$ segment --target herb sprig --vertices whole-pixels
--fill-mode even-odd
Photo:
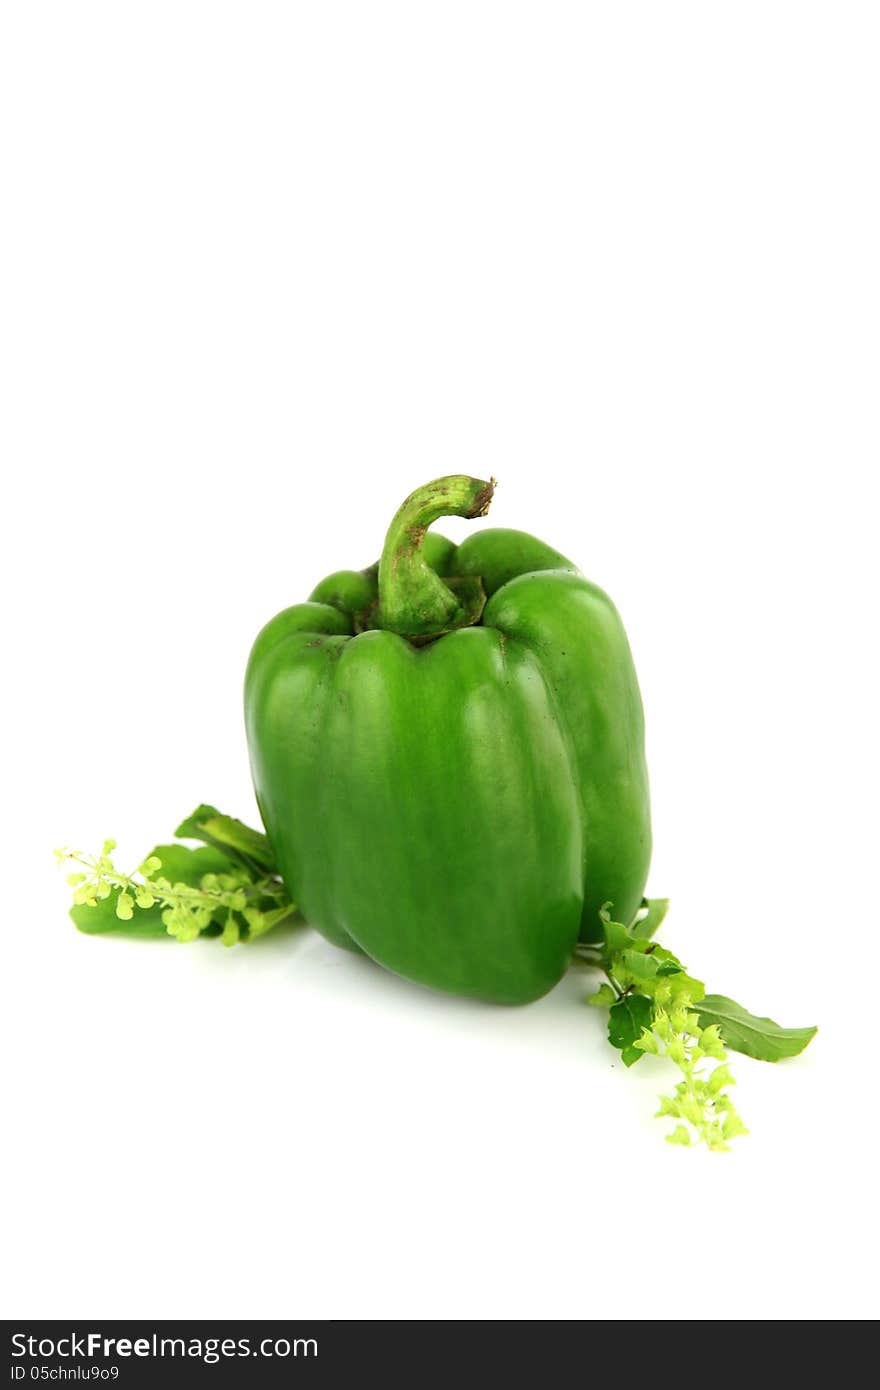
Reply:
[[[800,1053],[816,1033],[816,1028],[784,1029],[770,1019],[757,1017],[724,996],[706,994],[704,983],[689,974],[676,955],[652,939],[668,912],[668,899],[645,900],[629,927],[612,919],[610,902],[600,912],[602,939],[595,943],[582,943],[576,948],[575,963],[602,971],[606,980],[588,1001],[592,1006],[609,1008],[608,1037],[628,1068],[648,1054],[669,1058],[683,1076],[671,1094],[661,1097],[658,1116],[676,1121],[666,1141],[678,1145],[704,1144],[713,1151],[727,1150],[730,1140],[748,1132],[728,1091],[735,1082],[727,1062],[728,1048],[760,1060],[774,1061]]]
[[[227,947],[262,935],[283,923],[294,921],[298,914],[277,871],[268,838],[207,805],[200,806],[175,832],[178,837],[203,841],[198,849],[176,844],[157,845],[132,873],[120,871],[111,858],[117,842],[106,839],[98,856],[64,848],[55,851],[59,863],[76,866],[67,879],[75,894],[71,915],[77,927],[90,934],[122,929],[138,935],[167,934],[184,943],[203,935],[218,936]]]

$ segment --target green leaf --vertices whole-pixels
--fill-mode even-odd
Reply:
[[[669,907],[669,899],[650,899],[644,898],[631,928],[632,935],[637,939],[646,940],[651,938],[659,928],[668,913]]]
[[[658,963],[653,956],[643,954],[633,950],[626,950],[623,955],[624,964],[632,977],[636,980],[643,981],[652,980],[658,975]]]
[[[259,920],[255,919],[248,922],[250,930],[248,939],[255,939],[273,929],[280,924],[286,922],[303,922],[297,908],[291,903],[286,903],[259,914]]]
[[[146,910],[137,909],[130,920],[122,920],[117,915],[117,902],[122,890],[114,890],[107,898],[97,901],[94,906],[76,905],[70,909],[70,916],[78,930],[86,934],[97,934],[112,933],[131,936],[165,936],[165,929],[158,905]]]
[[[587,999],[588,1004],[595,1007],[608,1007],[614,1004],[616,998],[616,994],[609,984],[603,983],[596,992]]]
[[[636,1040],[640,1038],[644,1029],[650,1028],[653,1015],[653,1007],[650,999],[640,994],[635,993],[627,995],[609,1010],[608,1034],[609,1042],[621,1051],[624,1063],[629,1067],[643,1056],[642,1051],[634,1047]]]
[[[239,820],[222,814],[214,807],[203,803],[178,826],[174,833],[178,838],[198,840],[217,848],[252,872],[256,870],[258,875],[278,873],[274,853],[266,835],[252,829]]]
[[[182,845],[172,843],[156,846],[147,857],[159,859],[161,866],[153,871],[153,877],[166,879],[173,884],[180,883],[195,888],[200,886],[202,877],[208,874],[226,874],[237,868],[237,864],[229,854],[213,846],[206,845],[195,849]]]
[[[632,939],[626,926],[603,916],[602,926],[606,947],[609,953],[613,954],[627,950],[632,944]]]
[[[758,1060],[773,1062],[800,1054],[818,1031],[816,1027],[786,1029],[768,1018],[755,1016],[731,999],[718,995],[707,995],[693,1005],[703,1026],[716,1024],[726,1046]]]

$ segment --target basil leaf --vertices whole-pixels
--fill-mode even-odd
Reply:
[[[241,864],[252,874],[256,871],[258,877],[277,872],[274,852],[266,835],[250,828],[237,819],[224,815],[210,805],[202,804],[178,826],[174,833],[178,838],[198,840],[223,851],[228,857]]]
[[[626,950],[623,954],[623,960],[626,969],[635,980],[645,980],[654,979],[658,973],[658,962],[653,956],[642,954],[634,950]]]
[[[632,939],[626,926],[608,918],[603,918],[602,925],[606,948],[611,955],[626,950],[632,945]]]
[[[658,962],[673,964],[680,970],[684,969],[680,959],[669,950],[658,943],[654,943],[646,948]]]
[[[717,1024],[724,1044],[728,1047],[758,1060],[773,1062],[798,1055],[817,1033],[817,1027],[797,1028],[783,1028],[770,1018],[755,1016],[731,999],[718,995],[707,995],[693,1005],[703,1026]]]
[[[92,906],[82,904],[71,907],[69,914],[77,929],[85,934],[103,934],[112,933],[134,937],[153,936],[166,936],[166,930],[161,917],[162,908],[158,903],[147,909],[136,909],[130,920],[121,920],[116,914],[116,905],[122,889],[116,889],[105,899],[100,899]]]
[[[669,899],[650,899],[644,898],[631,927],[631,933],[637,939],[648,940],[656,933],[669,911]]]
[[[207,874],[226,874],[238,868],[232,856],[215,847],[205,845],[195,849],[174,843],[156,846],[149,854],[161,860],[161,867],[155,870],[151,877],[165,879],[174,884],[180,882],[195,888],[200,887],[202,877]]]
[[[635,993],[626,996],[609,1010],[608,1034],[609,1042],[621,1051],[624,1064],[631,1067],[643,1055],[641,1051],[633,1047],[634,1042],[641,1036],[643,1029],[650,1027],[653,1014],[652,1002],[646,996]]]

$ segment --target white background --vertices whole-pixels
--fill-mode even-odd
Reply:
[[[863,1318],[876,1316],[877,532],[874,479],[878,461],[878,16],[873,4],[185,4],[41,4],[6,4],[0,36],[3,450],[3,1311],[7,1316]],[[502,1010],[430,995],[301,933],[234,950],[84,937],[73,931],[51,847],[119,838],[119,860],[132,864],[202,798],[254,819],[239,695],[248,646],[261,623],[332,569],[373,561],[392,511],[413,486],[451,470],[499,477],[493,523],[531,529],[574,558],[614,596],[628,627],[646,702],[656,841],[650,889],[674,900],[663,938],[715,989],[821,1034],[803,1059],[775,1068],[736,1058],[737,1102],[753,1133],[724,1157],[669,1148],[651,1111],[670,1077],[651,1060],[627,1074],[607,1046],[581,976],[530,1008]]]

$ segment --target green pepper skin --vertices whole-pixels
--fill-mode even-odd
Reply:
[[[611,900],[617,920],[629,921],[641,903],[650,859],[651,838],[641,699],[626,637],[613,603],[560,554],[520,531],[485,530],[456,547],[431,531],[417,539],[425,562],[446,575],[481,577],[488,600],[479,625],[461,626],[421,646],[381,627],[357,632],[360,617],[378,598],[378,568],[334,574],[317,586],[309,602],[287,609],[263,628],[250,655],[245,690],[246,726],[258,805],[288,889],[310,923],[335,945],[361,950],[393,972],[435,988],[503,1003],[525,1003],[546,994],[566,972],[577,940],[598,937],[600,907]]]

